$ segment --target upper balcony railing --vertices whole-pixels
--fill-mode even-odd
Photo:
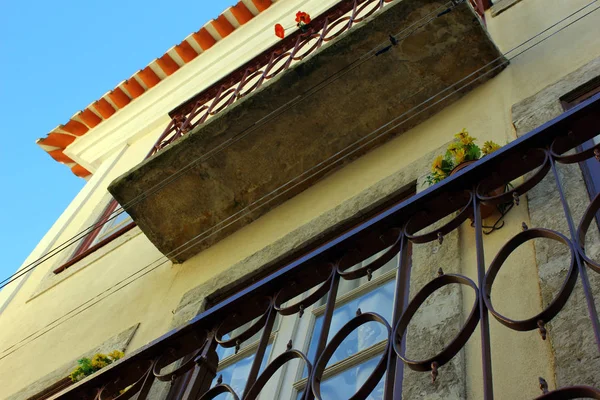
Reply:
[[[324,44],[337,38],[356,25],[397,0],[343,0],[338,3],[311,21],[306,30],[298,30],[241,66],[206,89],[185,102],[169,113],[171,121],[148,154],[149,157],[241,99],[258,90],[266,82],[280,74],[316,51]],[[484,11],[489,0],[467,0],[484,22]],[[465,0],[448,0],[448,7],[462,2]]]
[[[492,349],[501,335],[511,335],[511,343],[531,331],[539,331],[538,341],[560,334],[560,327],[552,324],[580,304],[586,315],[584,320],[577,319],[577,335],[567,334],[571,341],[568,353],[576,351],[579,357],[599,358],[600,326],[595,306],[593,282],[600,272],[600,264],[587,252],[586,239],[595,227],[595,216],[600,208],[600,194],[584,207],[583,216],[575,216],[569,208],[576,180],[566,180],[562,169],[600,155],[600,143],[584,151],[574,150],[600,133],[600,98],[599,94],[552,121],[505,146],[496,152],[426,190],[363,220],[355,227],[319,246],[292,262],[275,266],[271,274],[225,298],[216,299],[214,305],[179,329],[172,331],[58,395],[62,399],[128,399],[137,394],[137,399],[146,399],[161,382],[171,382],[169,398],[210,399],[227,392],[235,398],[255,399],[274,374],[290,361],[299,360],[306,365],[305,378],[295,385],[300,399],[325,398],[322,385],[333,376],[328,371],[330,361],[339,347],[359,331],[359,342],[369,337],[368,332],[378,332],[382,339],[372,350],[380,359],[359,382],[351,399],[366,399],[373,390],[378,389],[376,398],[399,399],[409,379],[422,378],[420,382],[434,392],[452,383],[443,377],[453,369],[444,369],[465,346],[476,329],[480,331],[480,341],[470,340],[482,355],[481,369],[472,366],[473,382],[483,383],[482,398],[492,400],[494,390],[500,399],[507,388],[494,384],[494,380],[515,367],[501,366],[502,356],[492,370],[492,354],[506,353],[510,348]],[[563,260],[565,264],[560,280],[564,280],[554,297],[540,313],[522,320],[511,320],[494,308],[494,304],[504,304],[507,296],[499,272],[511,254],[522,245],[541,237],[556,244],[543,257]],[[407,340],[409,325],[427,298],[439,289],[444,288],[432,301],[437,302],[452,294],[447,286],[459,284],[474,294],[471,309],[462,326],[440,352],[426,359],[408,359],[413,347],[428,340],[421,330],[417,340]],[[481,214],[481,206],[514,203],[514,207],[529,207],[530,214],[552,201],[556,202],[551,221],[560,218],[565,227],[546,226],[526,227],[515,235],[492,257],[484,252],[484,229]],[[383,316],[387,304],[379,301],[377,310],[357,310],[345,325],[334,327],[332,319],[340,302],[335,300],[345,282],[367,282],[392,260],[397,258],[394,295],[389,301],[389,315]],[[422,273],[423,265],[416,265],[413,256],[423,246],[435,243],[437,255],[442,254],[451,237],[471,217],[474,221],[474,230],[465,225],[467,234],[473,236],[476,265],[473,280],[462,268],[455,273],[439,271],[439,276],[430,275],[423,283],[411,288],[415,276]],[[323,301],[319,312],[320,328],[315,328],[310,350],[302,343],[291,343],[277,355],[270,350],[275,322],[284,316],[301,318],[304,311]],[[259,336],[243,391],[237,393],[228,380],[216,379],[220,349],[239,348]],[[568,386],[549,392],[546,381],[531,381],[532,394],[540,388],[539,399],[600,398],[600,390],[587,386]],[[490,341],[490,316],[504,325],[502,333]],[[540,204],[522,200],[543,186],[546,196]],[[524,357],[538,357],[542,364],[549,360],[533,350]],[[492,188],[507,187],[501,195],[490,195]],[[564,257],[556,255],[557,243],[563,245]],[[591,368],[580,360],[573,368]],[[590,337],[591,348],[578,348]],[[433,255],[428,249],[426,262],[433,262]],[[365,331],[367,325],[379,327],[374,331]],[[581,295],[573,296],[575,288],[582,288]],[[163,370],[170,364],[177,366],[169,372]],[[439,315],[441,321],[449,320],[447,315]],[[539,286],[531,283],[531,290],[539,290]],[[560,346],[563,342],[553,340],[553,346]],[[236,329],[243,332],[226,335]],[[527,351],[521,346],[515,352]],[[448,312],[448,304],[440,307]]]

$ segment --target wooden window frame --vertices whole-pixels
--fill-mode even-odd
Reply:
[[[64,263],[53,271],[56,274],[62,272],[84,258],[127,232],[136,226],[136,223],[133,221],[123,226],[105,238],[97,242],[95,242],[105,225],[119,205],[117,201],[112,199],[99,218],[95,222],[95,228],[86,235],[73,254],[68,261]]]

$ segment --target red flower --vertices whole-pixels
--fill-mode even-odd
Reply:
[[[275,35],[282,39],[285,37],[285,30],[281,24],[276,24],[275,27]]]
[[[301,24],[307,24],[311,22],[311,19],[309,14],[305,12],[299,11],[296,15],[296,23]]]

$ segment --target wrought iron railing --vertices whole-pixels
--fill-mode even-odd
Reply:
[[[299,30],[257,56],[170,112],[171,120],[149,153],[148,157],[172,143],[223,110],[262,87],[263,84],[277,76],[316,51],[324,44],[337,38],[355,25],[361,23],[376,12],[391,4],[395,0],[343,0],[310,22],[306,30]],[[469,3],[483,20],[486,0],[469,0]],[[465,0],[448,0],[448,7],[462,2]]]
[[[169,333],[84,381],[78,383],[60,395],[60,399],[127,399],[135,396],[144,400],[159,382],[172,382],[169,398],[210,399],[227,392],[235,398],[254,399],[276,371],[297,359],[307,365],[306,379],[298,391],[302,399],[323,398],[320,391],[326,367],[337,347],[354,331],[367,324],[378,324],[386,339],[381,343],[382,357],[351,399],[365,399],[378,384],[383,388],[380,398],[400,399],[409,369],[431,375],[429,382],[445,372],[441,368],[453,360],[476,330],[480,331],[481,371],[468,371],[481,377],[484,400],[493,399],[494,384],[489,317],[494,318],[514,332],[539,331],[541,340],[552,336],[552,324],[558,314],[570,312],[567,301],[572,299],[575,285],[581,285],[591,328],[586,333],[595,345],[593,351],[600,351],[600,328],[590,279],[600,272],[600,263],[586,252],[586,236],[600,207],[600,194],[590,201],[581,219],[576,220],[570,211],[570,182],[564,182],[560,171],[564,166],[595,157],[600,159],[600,143],[584,151],[572,150],[600,133],[600,93],[545,125],[514,141],[491,155],[438,184],[383,211],[290,263],[276,266],[271,274],[217,303],[182,327]],[[512,320],[495,309],[493,300],[503,297],[493,289],[500,269],[514,250],[536,238],[546,238],[566,245],[567,253],[564,281],[556,295],[540,313],[522,320]],[[409,322],[431,294],[452,284],[458,284],[475,293],[473,305],[460,330],[438,354],[420,360],[407,357],[411,344],[405,340]],[[530,228],[526,226],[500,249],[490,262],[484,252],[481,206],[511,202],[526,208],[523,199],[543,183],[549,182],[556,186],[555,199],[563,208],[555,211],[565,222],[565,233],[542,226]],[[356,312],[356,316],[336,332],[329,332],[340,282],[369,278],[396,256],[398,260],[392,315],[386,318],[374,312]],[[440,273],[428,283],[411,289],[411,278],[421,266],[412,264],[411,255],[420,245],[435,244],[443,248],[447,239],[470,218],[474,220],[474,251],[476,255],[476,279],[471,279],[463,273]],[[317,301],[324,301],[321,329],[314,332],[318,339],[312,356],[299,344],[290,342],[286,351],[271,356],[271,362],[261,368],[268,358],[267,351],[276,319],[285,316],[298,318]],[[243,393],[238,393],[226,382],[216,379],[219,360],[217,348],[238,348],[257,335],[259,339]],[[585,397],[600,399],[600,390],[589,386],[568,386],[549,392],[545,380],[531,384],[541,389],[539,399],[571,399]],[[500,195],[489,196],[490,190],[511,182],[515,185]],[[352,266],[376,254],[380,256],[358,268]],[[235,329],[242,330],[231,337],[224,334]],[[169,363],[177,367],[164,372]],[[573,368],[589,368],[585,364]]]

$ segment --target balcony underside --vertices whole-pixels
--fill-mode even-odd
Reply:
[[[113,182],[109,189],[120,204],[133,204],[126,209],[137,224],[160,251],[176,262],[182,262],[254,220],[315,183],[329,173],[425,120],[501,71],[503,59],[470,7],[465,3],[418,29],[387,52],[346,69],[344,74],[314,94],[299,98],[373,49],[380,49],[389,44],[389,35],[393,34],[400,38],[413,30],[412,23],[425,23],[424,17],[444,7],[445,2],[433,0],[404,0],[389,6],[366,22],[356,26],[309,57],[273,79],[259,90],[236,103]],[[412,117],[409,121],[371,141],[373,130],[406,113],[399,121]],[[410,110],[454,84],[468,77],[451,90],[461,87],[483,75],[480,79],[450,97],[432,105],[449,94],[450,89],[419,108],[420,114]]]

